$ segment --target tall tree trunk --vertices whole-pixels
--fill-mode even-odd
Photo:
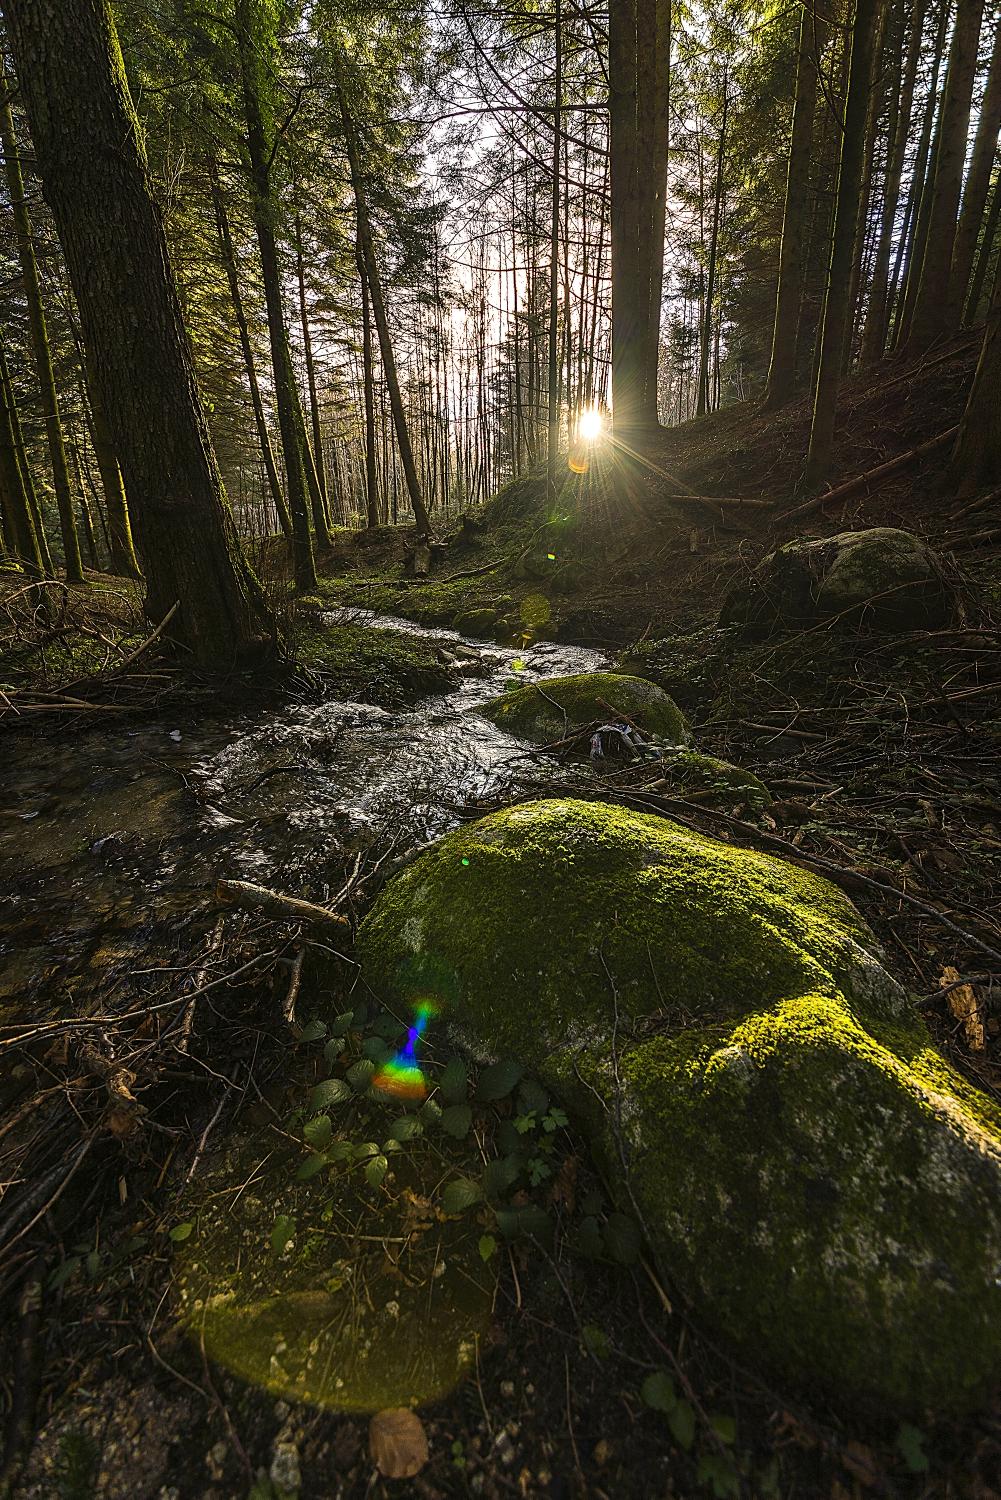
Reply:
[[[43,404],[46,435],[60,522],[67,578],[70,583],[83,583],[84,578],[73,506],[72,491],[43,306],[10,99],[10,84],[0,56],[0,142],[3,148],[5,172],[13,216],[16,240],[26,300],[34,361]]]
[[[359,241],[356,248],[356,253],[362,296],[362,330],[363,388],[365,419],[365,458],[366,524],[371,528],[379,525],[378,492],[378,478],[376,468],[376,434],[373,373],[373,350],[369,293],[363,252]]]
[[[1001,220],[1001,170],[995,177],[990,206],[984,227],[976,262],[964,311],[964,326],[975,322],[979,311],[996,238]]]
[[[300,316],[310,409],[312,434],[312,455],[317,482],[325,513],[328,502],[317,385],[306,293],[301,214],[297,211],[295,223],[297,268]]]
[[[840,156],[831,257],[820,340],[820,352],[810,441],[803,482],[809,488],[823,480],[830,462],[838,394],[849,311],[848,303],[857,220],[857,208],[866,144],[866,127],[874,41],[881,0],[857,0],[850,42],[851,51],[843,137]]]
[[[86,388],[91,418],[91,436],[105,499],[108,518],[111,568],[117,575],[140,579],[141,573],[136,555],[125,488],[98,382],[92,363],[81,344],[81,357],[84,363]]]
[[[555,46],[554,99],[552,164],[549,298],[548,369],[548,411],[547,488],[550,505],[556,502],[559,435],[558,297],[560,202],[560,170],[562,123],[562,19],[561,0],[555,0],[554,26]]]
[[[45,571],[29,499],[19,461],[14,430],[15,408],[5,350],[0,342],[0,496],[6,532],[12,551],[28,575],[35,578],[43,576]]]
[[[262,0],[236,0],[236,25],[251,176],[251,202],[262,270],[273,370],[275,397],[286,472],[288,504],[292,520],[292,550],[295,585],[299,592],[314,592],[317,584],[310,526],[310,488],[307,475],[305,424],[292,363],[282,295],[282,281],[275,230],[277,211],[271,182],[272,134],[267,96],[271,49],[260,42],[267,29],[261,21]]]
[[[863,335],[862,360],[864,364],[873,364],[882,358],[885,346],[889,287],[889,272],[907,141],[911,120],[913,98],[928,0],[915,0],[902,79],[891,113],[891,136],[884,186],[879,238],[874,261],[870,294]]]
[[[993,48],[969,171],[966,180],[954,246],[950,280],[949,322],[953,327],[962,321],[978,239],[980,235],[1001,126],[1001,18],[995,24]]]
[[[649,315],[649,298],[643,296],[638,252],[640,213],[637,162],[637,8],[647,0],[618,0],[610,6],[608,53],[609,87],[609,130],[611,217],[611,394],[613,429],[621,438],[630,439],[640,422],[643,406],[643,370],[640,355],[642,334]]]
[[[964,494],[1001,485],[1001,400],[997,399],[1001,386],[1001,273],[996,278],[981,355],[966,409],[960,427],[951,467]]]
[[[823,47],[824,23],[817,15],[811,0],[801,8],[795,98],[793,106],[772,347],[763,405],[767,409],[776,409],[791,399],[796,387],[796,351],[802,289],[803,255],[809,209],[809,180],[814,131],[818,74],[818,53]]]
[[[874,44],[874,57],[865,132],[866,146],[864,153],[862,179],[860,186],[851,278],[849,287],[846,332],[842,360],[842,377],[846,376],[850,368],[855,342],[858,303],[862,286],[870,222],[870,202],[874,169],[877,126],[885,94],[884,75],[884,61],[890,0],[884,0],[877,20]]]
[[[909,353],[920,353],[951,328],[950,277],[966,151],[984,0],[959,0],[950,52],[940,124],[927,234],[907,345]]]
[[[89,350],[123,470],[147,586],[146,611],[158,622],[178,603],[169,631],[204,665],[223,669],[260,650],[262,632],[272,627],[260,590],[242,555],[211,444],[169,260],[162,220],[151,186],[138,122],[128,89],[108,0],[4,0],[4,8],[45,192],[62,243]]]
[[[282,532],[288,540],[293,536],[292,520],[283,490],[264,410],[249,329],[239,282],[238,269],[224,196],[215,159],[211,156],[208,164],[211,192],[221,255],[230,291],[247,377],[255,423],[269,489]]]
[[[670,135],[671,67],[673,0],[656,0],[654,20],[652,94],[649,104],[652,126],[650,133],[651,226],[649,240],[649,308],[647,313],[641,377],[643,423],[653,430],[659,425],[659,376],[660,346]]]
[[[697,416],[705,415],[710,406],[710,391],[709,386],[710,356],[717,271],[719,236],[723,190],[723,176],[729,96],[727,74],[724,66],[723,83],[723,99],[715,169],[713,215],[709,251],[704,312],[701,329],[698,379]]]
[[[356,207],[357,228],[380,346],[381,357],[404,474],[419,536],[425,537],[430,534],[430,521],[421,489],[399,384],[395,357],[369,218],[358,144],[353,120],[347,107],[342,80],[337,83],[338,101]]]

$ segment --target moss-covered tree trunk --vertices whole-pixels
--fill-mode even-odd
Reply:
[[[977,244],[981,232],[1001,126],[1001,17],[995,23],[993,49],[968,173],[963,191],[962,205],[955,239],[950,277],[949,324],[956,327],[963,319]]]
[[[0,138],[27,308],[32,349],[43,407],[45,430],[59,515],[67,580],[72,583],[82,583],[84,578],[73,505],[72,491],[43,305],[10,98],[11,82],[0,58]]]
[[[147,583],[146,609],[156,622],[179,604],[169,630],[203,666],[224,669],[259,652],[272,627],[260,590],[242,554],[213,451],[168,256],[162,220],[153,191],[108,0],[2,0],[45,193],[62,242],[96,382],[105,406],[133,511],[135,536]]]

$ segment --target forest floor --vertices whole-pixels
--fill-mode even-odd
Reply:
[[[339,537],[316,596],[297,617],[295,690],[367,696],[390,705],[438,690],[448,670],[426,641],[366,631],[362,619],[324,626],[324,608],[370,609],[444,627],[478,609],[477,629],[510,641],[542,635],[628,653],[641,640],[667,639],[646,665],[688,713],[700,747],[757,773],[775,799],[759,816],[725,798],[691,795],[648,765],[611,775],[599,793],[823,870],[852,896],[885,945],[891,968],[924,1003],[935,1038],[955,1066],[1001,1100],[1001,1010],[996,1001],[1001,937],[1001,533],[995,511],[951,494],[942,450],[839,509],[789,517],[808,416],[802,404],[772,416],[737,407],[664,434],[652,468],[628,473],[596,447],[588,474],[571,479],[551,514],[537,477],[511,485],[457,534],[427,582],[406,577],[406,527]],[[40,1314],[16,1302],[34,1257],[9,1259],[0,1286],[9,1303],[0,1337],[3,1407],[16,1421],[37,1400],[35,1441],[16,1495],[41,1499],[281,1496],[280,1478],[301,1469],[301,1498],[369,1495],[670,1497],[961,1497],[994,1500],[1001,1494],[1001,1406],[968,1420],[926,1411],[905,1424],[775,1392],[694,1327],[637,1255],[580,1254],[581,1214],[602,1216],[601,1187],[572,1128],[553,1132],[548,1175],[523,1200],[552,1217],[553,1237],[507,1247],[473,1378],[423,1412],[432,1458],[417,1480],[392,1483],[372,1475],[364,1419],[270,1396],[214,1365],[169,1316],[173,1225],[208,1136],[225,1133],[241,1109],[266,1121],[318,1076],[315,1048],[290,1041],[280,1016],[295,928],[259,917],[231,921],[220,943],[204,915],[171,930],[176,974],[233,976],[191,1036],[191,1065],[167,1064],[135,1022],[110,1026],[142,1088],[143,1115],[107,1109],[108,1076],[64,1036],[19,1050],[20,1084],[0,1096],[11,1117],[47,1091],[54,1100],[85,1123],[95,1148],[61,1206],[53,1206]],[[944,554],[961,602],[951,629],[894,634],[818,629],[751,641],[716,626],[730,586],[780,541],[872,525],[911,529]],[[147,708],[182,690],[149,647],[130,588],[115,588],[118,634],[86,604],[84,635],[46,641],[47,680],[22,656],[0,675],[21,718],[28,703],[64,705],[38,714],[37,732],[88,732],[84,703]],[[955,425],[970,378],[975,340],[958,341],[914,369],[885,368],[845,389],[835,467],[838,482],[866,471]],[[937,992],[946,967],[971,976],[986,1028],[982,1044]],[[691,1433],[642,1401],[643,1377],[665,1369],[695,1418]],[[360,917],[380,874],[346,863],[344,910]],[[510,1101],[475,1107],[483,1150],[510,1125]],[[674,502],[677,481],[700,494],[770,500],[770,510]],[[245,1061],[257,1101],[235,1098],[230,1080]],[[343,980],[323,979],[334,1010]],[[277,702],[288,682],[265,685]]]

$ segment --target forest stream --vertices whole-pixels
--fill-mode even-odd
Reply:
[[[543,642],[520,653],[365,612],[340,610],[327,619],[416,632],[435,640],[458,675],[455,690],[397,713],[354,701],[290,702],[264,713],[190,727],[176,718],[46,742],[12,741],[0,846],[0,882],[6,892],[0,943],[0,989],[9,1023],[98,1014],[123,990],[154,995],[178,959],[179,936],[195,917],[207,929],[214,917],[214,880],[222,876],[331,897],[355,854],[374,848],[393,864],[459,822],[461,806],[492,792],[514,793],[548,775],[539,755],[469,710],[507,686],[604,667],[602,652]],[[250,1112],[199,1168],[174,1249],[180,1311],[208,1352],[233,1371],[283,1395],[347,1409],[368,1410],[440,1397],[467,1369],[490,1312],[495,1276],[486,1270],[467,1220],[443,1223],[408,1260],[404,1281],[386,1259],[386,1246],[412,1235],[412,1214],[440,1166],[402,1156],[393,1161],[398,1191],[390,1208],[373,1210],[361,1173],[344,1173],[331,1200],[296,1179],[302,1145]],[[293,1053],[283,1085],[304,1105],[310,1083]],[[299,1222],[295,1254],[273,1238]],[[243,1242],[268,1243],[275,1254],[240,1256]],[[224,1212],[233,1185],[255,1184]],[[185,1228],[197,1217],[200,1231],[189,1240]]]

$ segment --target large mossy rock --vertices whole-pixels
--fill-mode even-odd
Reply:
[[[722,625],[735,624],[769,630],[781,626],[803,626],[830,619],[855,629],[860,622],[877,629],[933,628],[949,623],[954,601],[938,557],[913,534],[894,528],[873,528],[820,539],[795,539],[768,555],[748,577],[735,586],[724,603],[720,619]]]
[[[519,738],[539,743],[545,743],[563,738],[575,728],[598,720],[607,721],[622,716],[647,733],[674,744],[686,743],[688,736],[685,718],[673,700],[654,684],[642,678],[615,673],[585,673],[559,678],[546,679],[544,683],[516,689],[483,705],[478,711],[499,727]]]
[[[513,1055],[529,1065],[575,1110],[623,1207],[636,1205],[662,1268],[709,1326],[770,1375],[848,1403],[901,1412],[978,1406],[1001,1375],[1001,1113],[944,1063],[902,989],[885,972],[873,937],[847,899],[826,881],[766,856],[715,842],[661,819],[595,803],[555,800],[517,806],[449,835],[384,889],[359,932],[366,981],[403,1000],[435,994],[458,1036],[480,1052]]]

